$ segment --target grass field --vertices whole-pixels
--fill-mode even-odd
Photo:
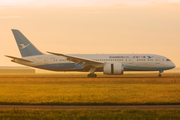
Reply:
[[[0,119],[5,120],[58,120],[56,119],[61,120],[179,120],[180,118],[180,110],[138,110],[134,109],[128,110],[24,110],[13,109],[9,110],[0,110]]]
[[[66,75],[62,76],[63,75],[10,75],[12,76],[2,75],[0,77],[0,104],[45,104],[54,105],[52,104],[61,105],[118,105],[127,104],[131,105],[142,104],[180,104],[180,74],[165,74],[162,78],[158,78],[156,74],[150,75],[134,75],[112,76],[97,76],[100,78],[88,78],[84,75],[74,75],[70,76]]]

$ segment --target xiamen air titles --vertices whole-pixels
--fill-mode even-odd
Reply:
[[[56,71],[73,71],[86,72],[90,72],[87,77],[96,77],[98,76],[94,73],[97,72],[102,72],[107,75],[123,75],[124,70],[125,71],[159,71],[159,77],[161,77],[161,73],[165,70],[167,70],[175,68],[175,64],[169,59],[166,57],[160,55],[150,54],[65,54],[50,52],[46,52],[50,54],[44,54],[37,49],[22,33],[18,30],[13,29],[12,31],[14,35],[16,41],[20,52],[22,56],[22,58],[15,57],[6,55],[6,57],[12,58],[12,60],[10,61],[20,64],[28,66],[47,70]]]

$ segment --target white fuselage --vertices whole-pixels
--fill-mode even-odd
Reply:
[[[175,67],[175,64],[167,58],[163,56],[151,54],[71,54],[71,55],[85,58],[106,63],[122,63],[124,66],[124,70],[127,71],[161,71],[171,69]],[[84,63],[80,65],[66,59],[68,58],[60,56],[52,55],[47,55],[43,54],[45,55],[39,55],[27,57],[23,57],[23,59],[29,60],[33,62],[29,63],[19,60],[15,60],[14,62],[25,65],[37,68],[55,71],[89,71],[85,69],[84,70],[83,65]],[[102,69],[100,68],[96,70],[102,72]]]

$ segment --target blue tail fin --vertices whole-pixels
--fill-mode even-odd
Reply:
[[[16,42],[20,51],[20,52],[23,58],[24,57],[37,55],[41,55],[44,54],[40,52],[27,38],[18,30],[12,29],[12,31],[16,40]]]

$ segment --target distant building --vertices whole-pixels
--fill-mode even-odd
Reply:
[[[35,74],[35,69],[33,69],[26,67],[21,67],[17,66],[19,67],[15,66],[0,66],[0,74]]]

